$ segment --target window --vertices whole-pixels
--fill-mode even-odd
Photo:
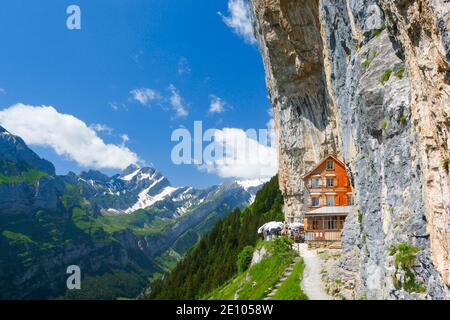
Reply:
[[[342,230],[343,229],[345,220],[345,216],[339,216],[337,222],[337,228],[338,230]]]
[[[320,186],[320,180],[318,179],[311,179],[311,186],[312,188],[316,188]]]
[[[348,196],[348,204],[349,206],[353,206],[354,204],[354,197],[352,196]]]
[[[324,224],[324,229],[329,230],[336,230],[337,228],[337,218],[335,217],[325,217]]]
[[[327,187],[333,187],[334,185],[334,179],[327,178]]]
[[[315,207],[320,206],[320,198],[318,197],[312,197],[311,200],[311,206]]]
[[[327,196],[327,206],[335,206],[335,200],[334,196]]]
[[[323,228],[323,220],[320,218],[312,218],[311,224],[312,228],[312,230],[322,230]]]
[[[332,160],[328,160],[327,163],[326,167],[328,171],[329,170],[333,170],[334,168],[334,162]]]

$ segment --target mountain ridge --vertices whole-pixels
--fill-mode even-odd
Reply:
[[[182,255],[207,231],[220,219],[229,214],[234,208],[247,206],[253,195],[236,183],[215,186],[202,190],[186,187],[175,188],[158,170],[148,167],[129,166],[122,173],[110,177],[96,170],[89,170],[77,174],[70,172],[66,175],[55,175],[53,164],[41,158],[29,148],[21,138],[13,135],[4,129],[0,129],[0,150],[9,151],[0,155],[0,248],[5,254],[0,257],[0,286],[6,289],[0,293],[0,298],[19,298],[23,299],[56,297],[77,299],[92,298],[109,299],[119,297],[134,297],[146,286],[150,278],[158,277],[167,272]],[[75,292],[67,290],[65,268],[71,264],[79,265],[83,273],[83,290]],[[114,284],[121,281],[128,284],[121,287]]]

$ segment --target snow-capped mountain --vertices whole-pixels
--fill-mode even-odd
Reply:
[[[236,206],[241,207],[248,204],[265,181],[261,180],[250,180],[228,181],[216,186],[201,190],[190,187],[173,187],[167,178],[162,175],[158,170],[150,167],[139,167],[135,165],[130,165],[121,174],[109,177],[97,171],[82,172],[77,178],[82,187],[83,195],[88,198],[100,208],[104,214],[129,214],[141,209],[156,209],[165,213],[167,217],[182,216],[196,210],[204,204],[209,203],[209,208],[212,202],[219,204],[224,196],[234,195],[239,200]]]
[[[258,189],[265,183],[269,181],[269,179],[254,179],[250,180],[236,180],[237,185],[238,184],[246,190],[248,191],[256,188],[257,189]]]

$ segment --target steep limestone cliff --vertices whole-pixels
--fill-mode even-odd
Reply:
[[[295,1],[253,1],[254,7],[252,11],[263,57],[266,68],[266,79],[270,97],[273,103],[275,125],[277,130],[279,146],[279,173],[280,187],[285,197],[285,213],[288,220],[298,220],[298,213],[302,211],[304,198],[302,181],[301,176],[306,172],[301,168],[308,168],[314,165],[326,152],[330,152],[336,149],[337,135],[334,106],[329,103],[324,66],[325,62],[322,58],[323,47],[321,39],[318,1],[303,1],[301,6]]]
[[[450,93],[449,78],[450,40],[448,35],[450,4],[443,0],[301,0],[250,0],[250,9],[265,66],[267,86],[272,100],[279,145],[279,167],[280,187],[285,197],[285,213],[287,220],[301,220],[304,200],[304,189],[301,178],[324,154],[337,152],[347,165],[357,201],[357,208],[347,219],[343,237],[343,255],[335,273],[351,290],[354,297],[364,295],[371,299],[443,299],[447,297],[450,282],[449,267],[449,222],[450,206],[449,173],[443,161],[450,156]],[[406,275],[396,269],[392,252],[401,242],[420,249],[411,270],[420,290],[406,290],[401,284]]]

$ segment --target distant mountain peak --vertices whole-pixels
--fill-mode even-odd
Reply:
[[[253,188],[258,188],[269,181],[269,179],[242,179],[240,180],[236,180],[236,183],[242,187],[246,190]]]
[[[140,167],[138,165],[134,164],[129,164],[131,165],[127,165],[129,166],[127,167],[122,171],[121,176],[125,176],[130,174],[140,169]]]
[[[27,146],[23,139],[19,137],[14,135],[1,126],[0,127],[0,160],[12,162],[16,164],[25,163],[30,166],[38,170],[46,173],[53,176],[55,175],[55,169],[52,163],[46,160],[41,158]]]
[[[14,135],[4,128],[5,127],[0,126],[0,138],[5,139],[9,139],[18,140],[23,142],[23,140],[19,137]]]
[[[142,167],[142,168],[136,165],[130,165],[121,173],[120,178],[120,179],[124,181],[129,182],[133,180],[144,180],[153,179],[151,178],[162,176],[162,174],[160,173],[155,169],[151,167]]]
[[[130,164],[125,170],[124,169],[120,175],[120,179],[124,180],[125,181],[130,181],[139,173],[140,169],[141,168],[134,164]]]
[[[107,182],[110,180],[110,177],[97,170],[90,170],[88,171],[83,171],[80,175],[81,178],[85,180],[92,180],[106,183]]]

